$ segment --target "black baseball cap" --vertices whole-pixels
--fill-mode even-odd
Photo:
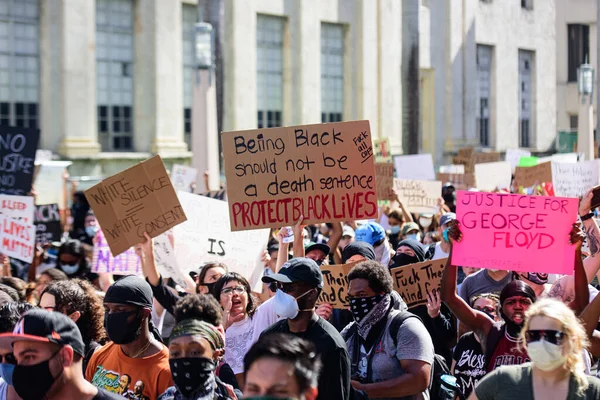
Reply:
[[[311,251],[315,250],[319,250],[323,252],[326,256],[329,255],[331,249],[329,248],[331,247],[326,244],[325,244],[310,242],[305,247],[305,254]]]
[[[85,349],[82,337],[79,329],[71,319],[62,313],[48,311],[40,309],[32,309],[23,315],[16,325],[12,333],[8,333],[0,334],[0,349],[12,351],[14,342],[21,341],[52,343],[63,346],[68,345],[72,347],[75,352],[84,357],[85,353]]]
[[[303,282],[314,287],[321,288],[324,286],[322,274],[320,268],[314,260],[303,257],[295,258],[285,263],[278,274],[270,274],[261,278],[264,283],[280,282],[283,283]]]

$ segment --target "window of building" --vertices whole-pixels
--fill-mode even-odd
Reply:
[[[257,114],[258,128],[277,127],[282,125],[283,103],[283,38],[285,22],[284,18],[262,15],[257,15],[257,103],[258,107]]]
[[[589,27],[589,25],[577,24],[570,24],[567,26],[568,32],[568,82],[577,82],[577,69],[583,64],[590,61]]]
[[[0,0],[0,125],[36,128],[38,127],[39,109],[39,0]]]
[[[519,146],[527,148],[533,146],[531,129],[532,125],[532,95],[533,91],[532,84],[532,71],[534,59],[534,52],[531,51],[519,50],[519,122]]]
[[[339,24],[321,23],[321,118],[322,122],[338,122],[343,120],[344,98],[344,26]]]
[[[96,0],[96,45],[98,128],[99,138],[103,151],[125,151],[132,150],[133,122],[133,111],[134,31],[133,27],[134,15],[134,6],[132,0]]]
[[[521,0],[521,8],[528,10],[533,10],[533,0]]]
[[[578,115],[569,115],[569,126],[571,131],[573,132],[577,132],[578,128]]]
[[[477,121],[477,128],[479,135],[480,144],[483,146],[490,146],[490,110],[491,88],[491,75],[492,53],[492,47],[484,45],[477,45],[477,59],[478,81],[478,98]]]
[[[195,70],[195,25],[198,21],[198,13],[196,5],[182,4],[182,11],[183,53],[183,104],[184,126],[184,135],[186,143],[191,147],[191,120],[193,100]]]

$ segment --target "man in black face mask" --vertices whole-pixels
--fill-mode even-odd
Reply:
[[[111,342],[96,351],[90,359],[86,372],[86,378],[96,386],[111,391],[119,391],[120,377],[125,374],[131,377],[129,381],[143,384],[143,395],[153,400],[173,385],[169,365],[169,356],[168,349],[159,341],[154,338],[151,332],[149,320],[152,307],[152,291],[148,283],[138,276],[128,276],[114,283],[108,290],[104,299],[105,313],[105,327]],[[129,390],[135,389],[130,386]]]
[[[116,395],[95,387],[84,379],[82,369],[82,362],[84,354],[84,346],[80,331],[70,318],[60,313],[36,309],[26,313],[16,325],[14,332],[0,335],[0,349],[13,351],[16,365],[12,365],[9,371],[5,371],[4,376],[23,400],[60,400],[67,399],[98,400],[115,400],[121,398]]]

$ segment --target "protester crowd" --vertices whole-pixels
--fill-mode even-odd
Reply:
[[[134,247],[142,266],[143,276],[122,276],[92,272],[91,255],[99,225],[83,193],[74,192],[66,236],[60,243],[39,243],[34,262],[25,266],[3,255],[0,286],[0,400],[27,399],[249,399],[270,398],[319,400],[342,399],[600,399],[600,380],[595,377],[600,351],[600,300],[597,277],[600,273],[600,233],[591,204],[591,190],[580,200],[579,217],[565,241],[575,245],[575,274],[564,276],[456,266],[450,262],[454,245],[462,239],[461,226],[456,219],[454,186],[445,185],[435,214],[413,214],[397,199],[381,210],[379,220],[336,222],[305,226],[301,218],[291,229],[293,241],[289,242],[289,229],[273,230],[265,241],[263,291],[253,293],[249,277],[229,270],[225,263],[212,262],[191,266],[195,289],[186,290],[159,273],[150,236]],[[427,293],[427,303],[410,308],[395,288],[390,270],[417,263],[448,258],[440,286]],[[322,270],[326,265],[352,264],[346,277],[349,308],[341,309],[319,300],[325,284]],[[582,246],[586,236],[589,249]]]

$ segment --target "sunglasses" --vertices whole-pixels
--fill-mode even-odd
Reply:
[[[555,330],[529,330],[525,332],[526,343],[536,342],[542,340],[542,339],[549,343],[556,345],[561,345],[565,336],[566,336],[564,332],[559,331]]]
[[[230,294],[234,292],[239,295],[241,295],[245,293],[246,291],[244,287],[242,286],[236,286],[238,287],[233,287],[225,288],[221,290],[221,294],[226,294],[226,295]]]
[[[7,353],[9,354],[1,355],[0,356],[0,362],[2,363],[16,365],[17,363],[16,358],[15,358],[13,353]]]
[[[273,282],[268,285],[269,290],[273,292],[275,292],[278,290],[280,290],[285,293],[289,293],[293,291],[298,288],[298,285],[290,284],[288,283],[286,284],[278,282]]]
[[[496,309],[492,307],[486,306],[487,307],[479,308],[475,308],[476,310],[481,311],[485,313],[495,315],[497,314],[497,310]]]

